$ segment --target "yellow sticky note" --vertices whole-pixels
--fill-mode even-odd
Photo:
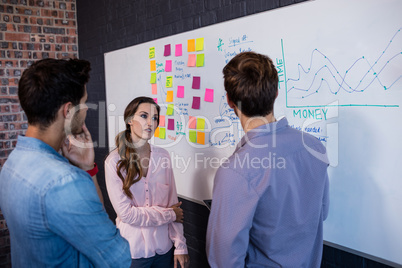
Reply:
[[[204,66],[204,54],[197,54],[196,65],[197,67],[201,67]]]
[[[150,49],[149,47],[149,58],[154,58],[155,56],[155,47],[151,47]]]
[[[159,138],[162,139],[166,139],[166,129],[164,128],[160,128],[159,133]]]
[[[194,52],[195,50],[195,39],[189,39],[187,43],[188,46],[187,49],[188,52]]]
[[[196,41],[196,51],[202,51],[204,48],[204,38],[197,38]]]
[[[152,84],[152,94],[155,95],[157,94],[157,84],[155,83],[156,84]]]
[[[156,60],[151,60],[150,63],[150,71],[153,72],[151,71],[156,71]]]
[[[167,91],[166,102],[173,102],[173,93],[175,92],[171,91]]]
[[[205,130],[205,119],[201,118],[197,118],[197,122],[196,126],[197,130],[203,130],[201,131]]]
[[[160,133],[160,130],[158,126],[155,130],[154,135],[155,137],[159,137]]]
[[[196,131],[192,130],[190,130],[189,133],[189,138],[190,142],[196,143],[197,141],[197,135]]]
[[[151,73],[151,77],[150,82],[151,84],[155,84],[156,82],[156,73]]]
[[[166,115],[174,115],[174,104],[168,104],[168,106],[167,110]]]
[[[205,145],[205,133],[203,132],[197,132],[197,142],[198,144],[202,144]]]
[[[173,77],[171,76],[167,76],[166,79],[166,87],[171,88],[173,85]]]

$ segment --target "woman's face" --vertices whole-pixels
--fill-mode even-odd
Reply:
[[[130,126],[132,139],[134,143],[138,142],[142,140],[146,141],[152,138],[154,132],[158,125],[158,113],[156,108],[154,104],[148,103],[141,103],[138,108],[134,115],[128,123]]]

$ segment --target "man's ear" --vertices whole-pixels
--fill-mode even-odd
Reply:
[[[70,102],[63,104],[61,108],[63,113],[63,117],[67,119],[68,117],[68,119],[72,118],[73,114],[73,106],[71,102]]]
[[[233,101],[230,100],[228,96],[229,95],[226,95],[227,101],[228,104],[230,108],[234,109],[235,105],[233,102]]]

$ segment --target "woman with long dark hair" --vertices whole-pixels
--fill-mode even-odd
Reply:
[[[160,108],[151,97],[138,97],[129,103],[124,112],[124,117],[126,128],[116,136],[116,149],[111,152],[105,161],[105,174],[107,190],[111,202],[117,214],[116,223],[123,237],[127,239],[130,245],[132,263],[131,267],[177,267],[177,261],[183,267],[188,267],[189,259],[186,243],[183,233],[183,212],[178,201],[174,177],[170,157],[166,150],[148,143],[159,123]]]

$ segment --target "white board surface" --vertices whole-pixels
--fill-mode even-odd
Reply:
[[[324,240],[398,264],[402,264],[402,145],[402,53],[402,0],[316,0],[254,15],[145,43],[105,54],[105,61],[109,146],[113,148],[115,135],[124,128],[123,113],[126,106],[133,98],[143,95],[156,98],[162,109],[161,115],[165,115],[165,139],[155,138],[151,142],[167,149],[171,154],[178,192],[182,196],[198,200],[210,199],[212,195],[213,179],[220,162],[231,154],[243,134],[238,118],[227,105],[223,86],[222,69],[231,58],[241,51],[254,51],[265,54],[272,58],[279,72],[280,81],[279,95],[274,109],[276,118],[286,116],[292,126],[315,135],[327,147],[331,164],[329,169],[331,202],[329,216],[324,226]],[[188,67],[189,54],[204,55],[203,67]],[[204,119],[206,123],[203,130],[189,129],[189,116],[195,117],[200,123]],[[199,45],[202,37],[204,46],[200,51],[188,52],[188,40],[195,39]],[[152,94],[151,73],[156,73],[157,94]],[[200,89],[192,89],[193,77],[200,77]],[[200,97],[200,109],[192,109],[194,97]],[[174,115],[166,115],[168,104],[174,104]],[[176,56],[176,45],[182,45],[182,56]],[[184,88],[184,98],[177,97],[179,86]],[[164,56],[166,44],[171,46],[171,55]],[[151,47],[155,47],[155,58],[149,59],[149,53]],[[150,65],[151,59],[156,61],[156,70],[151,72]],[[173,102],[167,102],[168,91],[173,91]],[[174,120],[174,130],[168,130],[169,119]],[[172,87],[166,87],[166,79],[172,76]],[[205,93],[213,89],[213,102]],[[166,61],[172,61],[172,71],[168,71]],[[195,132],[197,143],[190,141]],[[205,135],[205,145],[199,144]]]

